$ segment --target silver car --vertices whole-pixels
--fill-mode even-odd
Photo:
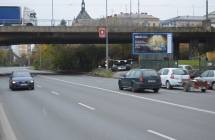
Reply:
[[[200,77],[208,82],[210,88],[214,90],[215,90],[215,70],[207,70],[203,72]]]

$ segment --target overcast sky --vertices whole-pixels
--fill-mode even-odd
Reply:
[[[166,19],[179,15],[191,15],[200,16],[205,15],[205,6],[206,0],[140,0],[140,11],[145,12],[161,19],[161,20]],[[19,6],[26,6],[36,11],[38,19],[51,19],[51,6],[52,0],[0,0],[0,5]],[[82,0],[54,0],[54,19],[63,19],[70,20],[74,19],[80,11],[81,5]],[[105,0],[85,0],[86,5],[86,9],[89,14],[92,18],[99,18],[105,16]],[[130,0],[108,0],[108,15],[123,12],[130,12]],[[138,8],[138,0],[132,0],[132,12],[136,13]],[[215,11],[215,0],[209,0],[209,12]]]

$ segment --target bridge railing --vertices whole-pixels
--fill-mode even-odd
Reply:
[[[40,26],[58,26],[62,25],[62,22],[65,22],[63,24],[66,26],[72,26],[72,24],[73,20],[67,20],[63,19],[61,20],[57,19],[53,20],[49,19],[38,19],[37,21],[37,25]]]
[[[98,30],[99,26],[0,26],[0,32],[98,32]],[[117,26],[110,26],[109,28],[109,32],[115,33],[114,32],[120,33],[141,32],[175,32],[179,33],[190,32],[208,32],[203,28],[184,28],[182,27],[178,28],[168,27],[170,28],[154,27],[139,27]],[[213,27],[211,31],[211,32],[215,32],[215,30]]]

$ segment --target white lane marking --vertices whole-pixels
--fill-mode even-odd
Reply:
[[[35,85],[39,88],[41,88],[43,87],[39,85]]]
[[[215,112],[213,111],[208,110],[204,109],[202,109],[194,107],[178,104],[174,103],[161,100],[150,98],[145,97],[141,96],[133,95],[134,94],[129,94],[121,92],[111,90],[97,87],[83,84],[71,82],[55,78],[48,77],[46,76],[41,76],[45,78],[54,80],[66,83],[72,84],[74,85],[86,87],[99,90],[103,91],[108,92],[114,93],[126,96],[135,97],[133,98],[143,99],[148,101],[155,102],[168,105],[177,107],[181,108],[195,111],[215,115]]]
[[[176,139],[168,136],[155,131],[151,130],[147,130],[147,132],[154,134],[161,137],[165,139],[172,140],[176,140]]]
[[[0,123],[2,128],[1,128],[2,130],[1,135],[3,135],[3,139],[8,140],[17,140],[17,139],[13,130],[11,126],[7,116],[1,104],[0,105],[0,117],[1,115]]]
[[[78,104],[86,108],[91,110],[95,110],[96,109],[92,107],[85,104],[79,102]]]
[[[53,91],[51,91],[51,94],[58,96],[60,95],[60,93]]]

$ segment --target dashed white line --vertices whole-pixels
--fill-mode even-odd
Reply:
[[[208,110],[204,109],[202,109],[194,107],[183,105],[170,102],[156,99],[144,97],[143,96],[139,96],[131,94],[128,94],[123,92],[115,91],[103,88],[92,86],[84,84],[72,82],[67,81],[55,78],[48,77],[46,76],[41,76],[47,79],[50,79],[66,83],[74,85],[86,87],[99,90],[103,91],[108,92],[114,93],[126,96],[130,96],[131,97],[145,100],[153,102],[155,102],[168,105],[173,106],[180,108],[191,110],[199,112],[201,112],[209,114],[215,115],[215,112],[213,111]]]
[[[58,96],[60,95],[60,93],[53,91],[51,91],[51,94]]]
[[[81,106],[82,106],[90,110],[94,110],[96,109],[92,107],[85,104],[79,102],[78,104]]]
[[[35,85],[39,88],[41,88],[43,87],[39,85]]]
[[[176,140],[176,139],[168,136],[155,131],[151,130],[147,130],[147,132],[148,132],[161,137],[168,140]]]

